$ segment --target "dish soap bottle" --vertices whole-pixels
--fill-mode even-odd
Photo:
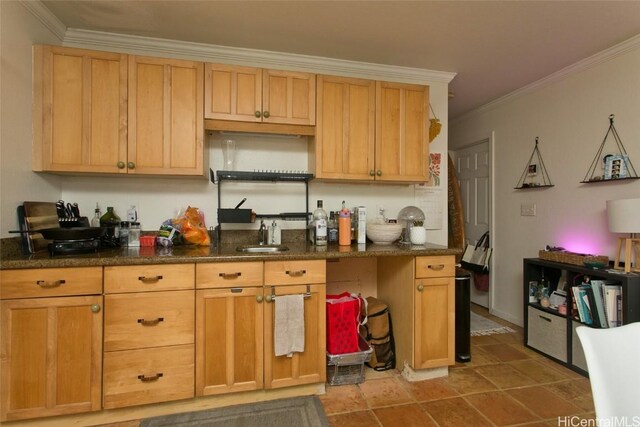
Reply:
[[[94,216],[91,220],[90,225],[92,227],[100,227],[100,222],[101,212],[98,203],[96,203],[96,207],[94,211]]]
[[[345,205],[345,200],[342,203],[342,208],[339,213],[338,226],[339,229],[338,234],[339,246],[351,246],[351,216],[350,211]]]
[[[281,230],[276,221],[277,220],[273,220],[272,225],[269,227],[268,232],[268,243],[271,245],[280,245],[281,243]]]
[[[323,208],[323,201],[318,199],[317,204],[317,208],[313,214],[315,233],[315,245],[320,246],[327,246],[327,223],[328,217],[326,213]]]

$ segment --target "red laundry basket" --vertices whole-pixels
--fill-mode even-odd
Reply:
[[[361,301],[359,297],[353,296],[347,292],[337,295],[326,295],[326,329],[327,351],[331,355],[351,353],[359,351],[358,342],[358,331]]]

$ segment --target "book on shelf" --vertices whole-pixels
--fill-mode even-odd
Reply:
[[[609,281],[596,279],[592,279],[590,283],[593,293],[595,305],[599,315],[600,326],[603,328],[608,328],[609,326],[608,314],[605,308],[605,285],[614,283],[613,281]]]
[[[578,286],[572,287],[572,291],[576,305],[578,310],[579,318],[581,322],[587,325],[591,325],[593,322],[591,314],[589,307],[588,297],[585,289]]]
[[[623,325],[622,310],[622,301],[623,297],[622,292],[622,286],[618,284],[604,284],[605,292],[604,290],[605,300],[605,309],[607,316],[609,327],[615,327]]]
[[[603,315],[597,308],[595,296],[591,283],[583,283],[580,287],[581,290],[584,290],[586,296],[586,300],[592,320],[592,326],[597,327],[602,327],[601,318],[603,318]]]

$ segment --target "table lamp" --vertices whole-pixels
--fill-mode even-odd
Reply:
[[[638,260],[640,257],[640,238],[636,238],[636,233],[640,234],[640,198],[631,199],[609,200],[606,202],[607,206],[607,211],[609,231],[613,233],[624,233],[629,234],[629,237],[620,237],[614,264],[614,269],[623,269],[619,264],[624,243],[625,260],[624,271],[627,273],[631,271],[640,272],[640,266],[638,266]]]

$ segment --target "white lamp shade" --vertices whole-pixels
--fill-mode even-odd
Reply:
[[[640,233],[640,198],[633,199],[608,200],[606,203],[607,205],[607,210],[609,231],[613,233]]]

